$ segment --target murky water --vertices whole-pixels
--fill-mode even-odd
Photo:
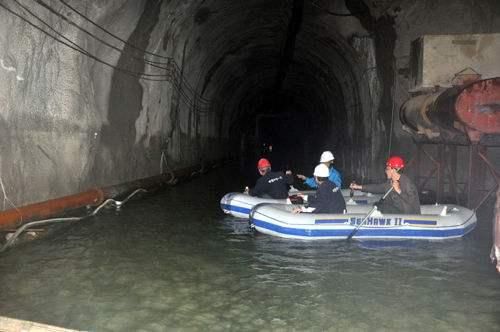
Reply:
[[[89,331],[169,331],[173,330],[218,331],[291,331],[500,331],[500,281],[488,259],[491,236],[491,216],[486,213],[479,214],[479,226],[465,239],[440,242],[404,242],[390,246],[371,243],[352,243],[325,241],[311,242],[287,240],[251,233],[245,221],[223,215],[219,207],[219,200],[224,193],[242,188],[242,184],[224,170],[218,170],[156,196],[128,202],[120,212],[106,211],[98,216],[60,229],[47,238],[18,247],[0,256],[0,315]]]

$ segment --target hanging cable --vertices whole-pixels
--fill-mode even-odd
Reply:
[[[175,68],[174,70],[180,70],[174,60],[170,57],[161,56],[157,54],[149,52],[134,45],[111,33],[87,17],[65,2],[63,1],[59,1],[76,13],[82,18],[114,38],[125,44],[127,46],[140,52],[154,56],[157,56],[169,60],[166,62],[159,62],[151,61],[147,59],[140,59],[143,61],[154,67],[169,70],[170,68],[163,67],[158,65],[164,65],[171,66]],[[42,6],[70,24],[83,31],[92,37],[106,45],[122,53],[122,50],[108,43],[86,30],[81,27],[77,24],[69,20],[68,18],[61,14],[56,12],[52,7],[47,4],[42,0],[34,0]],[[194,95],[196,94],[193,88],[182,78],[180,79],[181,89],[183,85]],[[198,98],[202,100],[205,98],[199,96]]]
[[[98,62],[125,74],[137,78],[143,79],[149,81],[170,82],[174,88],[179,94],[180,100],[190,107],[194,107],[197,113],[209,112],[208,101],[198,99],[203,109],[196,107],[196,102],[184,91],[183,84],[190,88],[181,78],[174,61],[169,62],[173,68],[168,74],[148,74],[141,72],[132,71],[118,67],[99,58],[86,50],[60,33],[48,24],[42,19],[16,0],[13,0],[16,4],[57,35],[61,37],[63,41],[32,22],[1,3],[0,6],[13,15],[19,18],[31,26],[45,34],[60,43]]]
[[[3,210],[7,209],[6,208],[6,202],[10,203],[10,204],[19,214],[22,222],[22,215],[18,208],[8,197],[6,193],[5,187],[1,175],[0,177],[0,185],[2,190],[3,198]]]
[[[101,26],[96,23],[83,14],[63,0],[59,0],[59,2],[60,2],[77,14],[85,20],[107,34],[120,41],[126,45],[132,48],[150,55],[169,60],[169,62],[172,58],[160,55],[156,53],[149,52],[138,47],[122,39]]]
[[[57,31],[47,23],[43,20],[33,13],[27,8],[16,0],[13,0],[18,6],[22,8],[40,22],[62,38],[75,47],[79,49],[83,52],[88,52],[80,46],[69,39]]]
[[[116,35],[99,25],[63,0],[58,1],[70,9],[86,21],[100,30],[133,49],[149,55],[169,60],[166,62],[157,62],[146,60],[149,64],[164,64],[169,65],[175,67],[176,75],[181,71],[179,67],[172,57],[168,57],[160,55],[156,53],[149,52],[134,45],[130,43]],[[195,95],[196,95],[195,89],[189,85],[189,84],[185,79],[181,78],[181,86],[184,84],[189,91]],[[197,97],[202,101],[208,103],[209,101],[201,96]],[[35,0],[38,2],[44,2],[39,0]]]
[[[317,4],[316,2],[312,1],[312,5],[322,10],[328,14],[333,16],[344,17],[349,17],[358,15],[364,13],[364,12],[345,13],[339,13],[333,12]]]
[[[79,47],[73,46],[66,42],[54,36],[40,27],[30,21],[19,14],[10,9],[0,2],[0,7],[3,8],[10,13],[24,21],[31,26],[45,34],[53,39],[58,42],[88,57],[93,59],[98,62],[116,70],[133,77],[140,78],[151,81],[170,81],[167,79],[168,75],[157,75],[165,78],[163,79],[158,79],[148,78],[150,76],[158,76],[154,75],[137,72],[132,71],[115,66],[103,60],[88,52],[83,50]],[[142,77],[147,75],[148,77]]]
[[[59,13],[53,8],[47,4],[42,0],[33,0],[50,12],[69,24],[82,31],[86,34],[100,42],[105,45],[120,53],[123,53],[123,51],[117,47],[109,43],[87,30],[83,28],[63,15]],[[165,70],[169,70],[169,68],[161,65],[165,65],[169,66],[169,62],[152,62],[144,58],[140,58],[133,55],[128,55],[133,59],[137,60],[141,62],[145,62],[153,67]],[[16,3],[24,8],[18,1],[19,0],[14,0]]]
[[[69,221],[77,221],[91,217],[95,216],[101,209],[110,204],[113,204],[118,211],[124,203],[125,204],[131,197],[140,192],[146,192],[148,191],[142,188],[138,188],[130,194],[122,201],[118,201],[113,199],[107,199],[102,203],[91,213],[87,215],[80,217],[68,217],[47,219],[36,221],[30,222],[25,224],[18,228],[2,247],[0,247],[0,253],[5,251],[8,248],[13,245],[15,241],[20,235],[25,230],[34,226],[43,225],[51,223],[57,223]]]
[[[92,37],[96,39],[101,42],[107,46],[116,50],[120,53],[123,51],[116,47],[100,39],[86,30],[80,27],[73,22],[67,19],[62,15],[61,15],[47,5],[43,1],[39,0],[37,2],[55,15],[59,17],[70,24],[83,31]],[[87,52],[86,50],[81,47],[76,43],[67,38],[62,34],[56,30],[38,16],[31,11],[25,6],[21,4],[18,0],[13,0],[15,3],[26,11],[32,16],[46,26],[55,33],[62,38],[81,50]],[[145,74],[143,75],[155,76],[159,77],[160,76],[165,76],[165,74]],[[141,63],[145,61],[143,59],[132,56],[132,58],[140,61]],[[151,65],[161,69],[168,70],[168,68],[155,65]]]

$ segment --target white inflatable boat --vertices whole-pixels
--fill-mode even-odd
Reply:
[[[295,205],[271,204],[259,204],[253,208],[250,214],[250,223],[258,232],[281,237],[299,239],[319,239],[346,240],[357,227],[357,230],[351,238],[360,240],[403,239],[433,239],[437,240],[462,237],[474,229],[476,222],[476,215],[472,210],[456,205],[421,205],[421,215],[404,215],[386,214],[376,211],[362,223],[372,208],[370,205],[348,205],[346,214],[323,214],[303,213],[295,214],[291,212]]]
[[[231,214],[233,216],[243,218],[248,218],[251,209],[256,205],[262,203],[288,204],[292,204],[293,199],[268,199],[250,196],[246,194],[238,192],[232,192],[223,196],[220,202],[221,209],[227,214]],[[376,202],[379,201],[382,195],[377,194],[365,193],[356,190],[353,197],[350,197],[350,189],[342,189],[342,193],[345,199],[347,205],[372,205]],[[288,193],[291,198],[299,193],[306,195],[314,194],[316,191],[299,191],[295,190]]]

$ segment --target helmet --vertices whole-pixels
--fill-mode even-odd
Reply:
[[[315,167],[313,175],[319,177],[328,177],[329,175],[329,169],[326,165],[322,164],[320,164]]]
[[[321,154],[320,161],[321,163],[331,161],[335,160],[334,159],[334,157],[331,151],[325,151]]]
[[[265,158],[261,158],[258,162],[257,164],[257,168],[262,169],[269,167],[271,167],[271,166],[270,162],[266,159]]]
[[[399,156],[392,156],[387,160],[386,165],[387,166],[392,168],[401,169],[405,167],[405,163],[403,159]]]

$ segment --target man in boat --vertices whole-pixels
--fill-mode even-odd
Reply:
[[[318,186],[318,188],[315,195],[306,196],[304,195],[299,195],[308,201],[308,208],[296,208],[292,211],[295,213],[303,212],[324,213],[332,214],[339,213],[343,213],[346,208],[346,204],[340,188],[334,183],[329,180],[330,171],[327,165],[323,164],[320,164],[316,166],[313,174]]]
[[[420,214],[420,202],[417,188],[410,178],[401,172],[405,166],[404,160],[399,156],[391,156],[387,161],[385,171],[388,181],[380,184],[369,184],[359,185],[355,183],[351,183],[350,188],[354,190],[360,190],[364,192],[379,193],[386,193],[392,187],[393,189],[382,202],[376,204],[379,209],[382,213],[409,214]]]
[[[321,155],[320,159],[320,163],[326,165],[329,170],[328,179],[332,182],[339,188],[341,188],[342,182],[341,176],[338,170],[335,169],[332,165],[335,158],[334,157],[331,151],[324,151]],[[308,178],[300,173],[296,175],[299,179],[304,180],[304,184],[308,185],[311,188],[317,188],[318,186],[314,176]]]
[[[258,171],[261,176],[257,181],[255,187],[249,189],[247,186],[245,189],[245,193],[247,193],[251,196],[255,196],[263,198],[285,199],[288,198],[288,185],[293,184],[293,179],[292,172],[288,170],[286,173],[280,172],[272,172],[270,163],[266,158],[261,158],[258,162],[257,167]]]

